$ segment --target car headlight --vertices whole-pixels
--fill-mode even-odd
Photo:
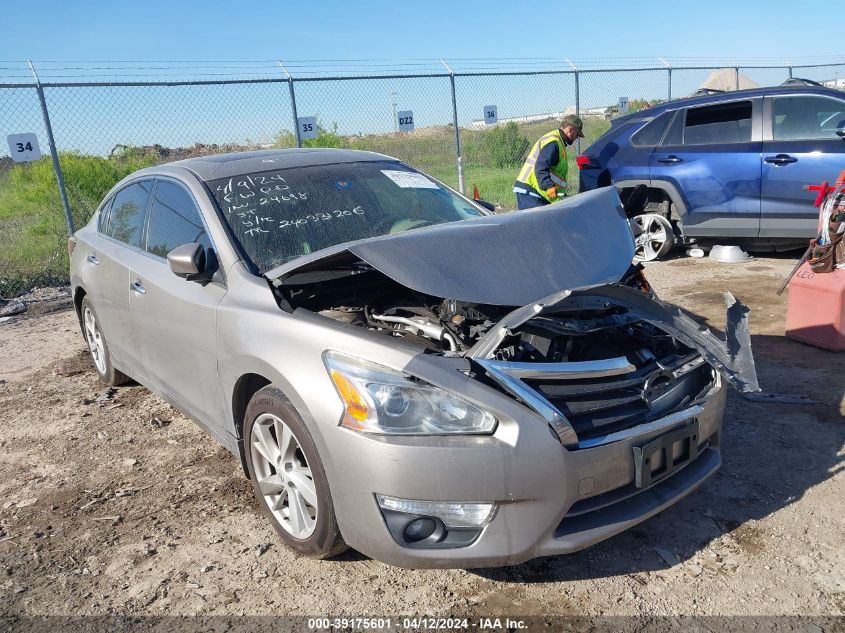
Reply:
[[[400,372],[371,362],[328,351],[322,356],[328,372],[345,406],[341,424],[349,428],[370,433],[416,435],[469,434],[488,434],[493,432],[497,421],[492,414],[443,389],[419,380],[415,380]]]

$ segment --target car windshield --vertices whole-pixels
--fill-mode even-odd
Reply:
[[[340,243],[486,215],[484,211],[471,202],[424,175],[396,161],[373,161],[312,166],[257,172],[208,182],[209,186],[234,237],[261,273],[293,259]]]

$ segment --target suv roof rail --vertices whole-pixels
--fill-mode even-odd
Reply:
[[[804,78],[790,77],[781,84],[781,86],[810,86],[825,87],[824,85],[816,81],[809,79]]]

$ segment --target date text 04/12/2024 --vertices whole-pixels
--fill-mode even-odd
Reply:
[[[506,618],[488,617],[482,617],[474,619],[464,618],[429,617],[377,618],[357,618],[324,618],[308,618],[307,627],[312,630],[331,630],[335,629],[348,630],[485,630],[527,630],[527,624],[524,620]]]

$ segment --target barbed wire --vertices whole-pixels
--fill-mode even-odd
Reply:
[[[398,75],[448,72],[443,60],[427,58],[410,58],[402,60],[378,58],[354,58],[348,59],[224,60],[32,60],[42,82],[57,79],[157,79],[222,78],[254,78],[275,77],[283,73],[280,63],[294,76],[315,78],[323,76],[363,77],[369,74]],[[446,59],[449,70],[456,72],[511,72],[615,70],[634,70],[667,67],[677,68],[764,67],[777,67],[845,64],[845,55],[802,55],[785,57],[755,56],[733,57],[682,56],[662,57],[637,56],[617,57],[518,57],[506,58],[484,57],[455,57]],[[0,60],[0,81],[32,78],[28,60]]]

